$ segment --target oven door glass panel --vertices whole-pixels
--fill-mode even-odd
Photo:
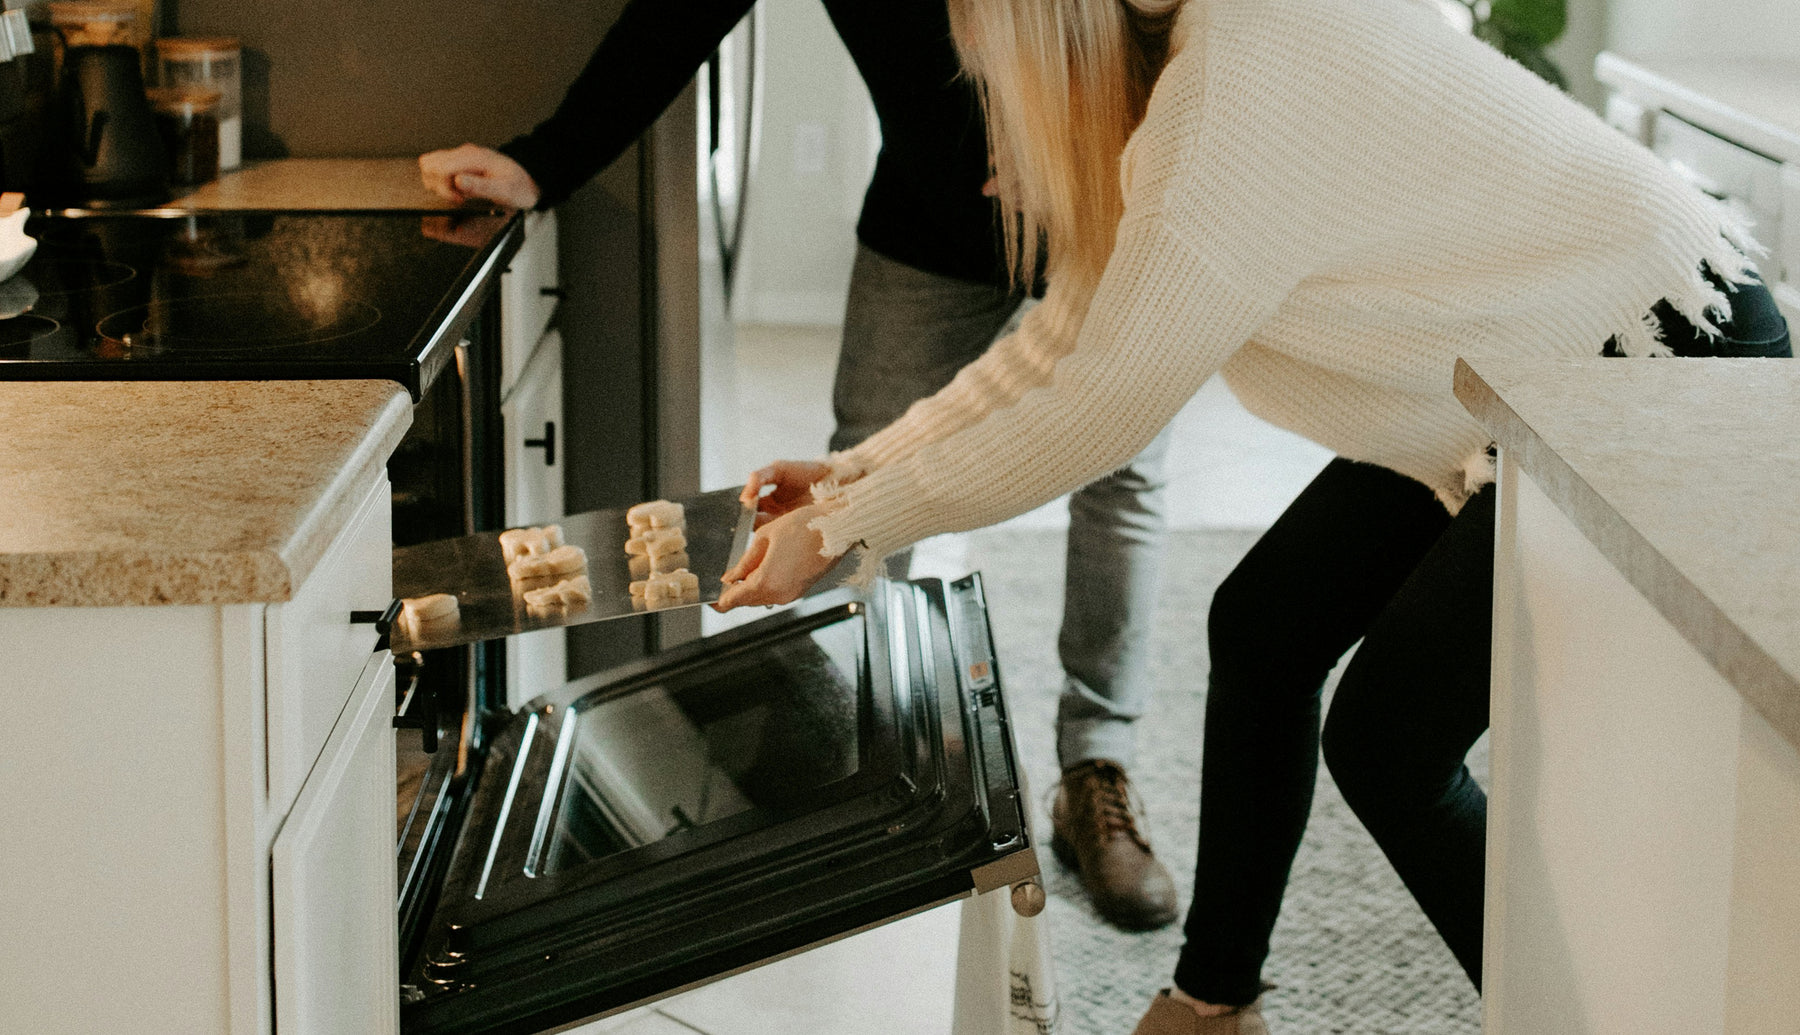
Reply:
[[[569,747],[550,777],[557,790],[544,842],[527,864],[537,876],[558,873],[760,809],[774,816],[802,814],[830,797],[827,789],[860,772],[863,721],[859,713],[864,631],[863,616],[847,609],[823,626],[800,625],[751,651],[740,652],[714,667],[689,669],[638,691],[576,704],[562,720]]]
[[[402,1026],[411,1035],[469,1032],[537,1032],[615,1011],[827,940],[1036,873],[976,576],[955,582],[879,583],[864,596],[838,590],[789,611],[572,684],[543,697],[494,738],[420,955],[406,967]]]

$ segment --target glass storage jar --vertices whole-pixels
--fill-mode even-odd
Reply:
[[[241,48],[238,39],[229,37],[163,37],[154,42],[159,59],[159,82],[164,87],[213,89],[221,94],[215,111],[219,129],[218,149],[219,169],[225,172],[241,165],[242,119],[241,70]]]
[[[169,177],[171,185],[179,187],[200,185],[215,179],[220,171],[220,125],[217,112],[221,98],[220,90],[201,87],[158,87],[147,91],[169,159]]]

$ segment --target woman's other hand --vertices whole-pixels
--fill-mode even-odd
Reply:
[[[512,158],[495,150],[473,144],[465,144],[456,148],[429,152],[420,156],[419,165],[424,186],[435,194],[460,204],[472,198],[489,200],[510,208],[525,210],[535,207],[540,195],[539,187],[529,173]]]
[[[775,519],[815,502],[812,495],[812,487],[832,474],[831,466],[817,461],[780,460],[752,472],[740,496],[742,504],[758,508],[754,526],[759,529]],[[765,496],[763,490],[773,487]]]
[[[798,599],[837,563],[837,558],[822,556],[823,537],[807,525],[827,511],[816,504],[792,510],[770,521],[756,533],[742,557],[722,578],[724,589],[715,605],[717,611],[726,611],[739,606],[784,604]]]

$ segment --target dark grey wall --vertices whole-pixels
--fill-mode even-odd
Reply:
[[[366,0],[168,0],[168,20],[182,35],[225,34],[240,37],[246,52],[246,155],[364,157],[405,155],[468,141],[502,142],[547,115],[622,7],[621,0],[572,3],[549,0]]]

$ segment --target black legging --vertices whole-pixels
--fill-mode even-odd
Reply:
[[[1328,464],[1249,552],[1215,594],[1208,623],[1211,669],[1202,766],[1200,837],[1194,893],[1174,982],[1192,996],[1214,1003],[1247,1003],[1255,998],[1287,878],[1309,816],[1320,745],[1333,779],[1476,986],[1480,988],[1486,797],[1465,768],[1465,755],[1488,726],[1495,492],[1484,487],[1452,518],[1423,485],[1380,467],[1337,459]],[[1767,291],[1757,284],[1733,292],[1734,313],[1721,338],[1707,338],[1663,306],[1664,340],[1680,355],[1791,356],[1786,328]],[[1320,738],[1321,687],[1333,666],[1360,639],[1362,645],[1344,672]]]

